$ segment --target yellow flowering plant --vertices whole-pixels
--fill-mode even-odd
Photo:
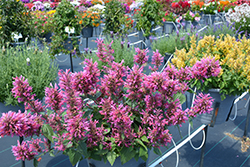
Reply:
[[[191,37],[191,48],[187,51],[184,49],[180,50],[176,50],[172,62],[176,67],[181,68],[188,66],[192,67],[196,61],[200,60],[204,57],[213,57],[218,60],[222,69],[221,69],[219,77],[211,77],[202,81],[195,80],[191,86],[195,87],[200,90],[205,92],[213,88],[220,89],[221,97],[223,101],[226,95],[239,95],[249,89],[250,81],[250,56],[249,58],[250,50],[249,46],[250,44],[250,39],[243,38],[240,40],[236,40],[236,38],[228,35],[224,36],[222,34],[218,40],[213,36],[206,36],[197,43],[195,37]]]
[[[83,27],[98,27],[101,21],[100,14],[95,12],[90,11],[86,11],[82,13],[81,13],[79,18],[80,20],[79,19],[79,24]]]

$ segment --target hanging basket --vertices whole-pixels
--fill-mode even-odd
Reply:
[[[201,123],[210,125],[212,127],[215,125],[221,124],[227,121],[229,115],[231,111],[236,97],[234,96],[232,96],[226,95],[226,97],[222,102],[221,98],[221,94],[218,92],[221,90],[217,89],[210,89],[208,92],[210,95],[214,100],[213,104],[212,105],[213,109],[214,110],[209,113],[202,114],[198,116],[197,117],[197,121],[198,119]],[[197,94],[201,93],[199,92],[201,91],[197,91]]]
[[[40,42],[44,42],[43,41],[47,43],[50,43],[52,39],[52,32],[50,32],[48,33],[43,36],[39,36]]]
[[[74,49],[74,45],[78,45],[79,47],[80,41],[81,36],[69,36],[67,40],[64,42],[63,47],[68,50],[71,51]]]
[[[81,32],[82,33],[82,37],[85,38],[93,37],[93,27],[84,27]]]

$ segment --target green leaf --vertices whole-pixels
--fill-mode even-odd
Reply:
[[[99,150],[97,153],[101,155],[107,154],[109,150],[107,149],[101,149],[103,150]]]
[[[154,146],[153,152],[154,150],[154,153],[158,155],[162,155],[162,153],[160,149],[155,147]]]
[[[134,158],[137,162],[139,159],[139,154],[135,154]]]
[[[145,148],[146,150],[147,148],[141,140],[137,138],[135,141]]]
[[[77,149],[78,151],[79,149],[79,152],[87,158],[88,156],[89,158],[89,154],[87,150],[87,143],[86,145],[85,141],[80,141],[78,146]]]
[[[107,159],[111,165],[112,167],[114,163],[116,158],[116,153],[112,151],[113,152],[109,152],[107,155]]]
[[[135,150],[134,152],[132,147],[123,147],[121,150],[120,155],[121,159],[121,163],[123,164],[127,162],[135,156]]]
[[[148,157],[148,154],[145,155],[140,157],[145,161],[147,161]]]
[[[49,139],[52,143],[54,142],[52,137],[54,134],[53,130],[49,124],[43,124],[42,128],[42,132],[45,137]]]
[[[94,153],[92,153],[90,157],[95,160],[101,161],[102,159],[103,158],[99,155]]]
[[[50,150],[49,153],[49,154],[51,157],[55,157],[54,152],[54,150]]]
[[[140,156],[145,156],[148,152],[148,150],[143,147],[140,147],[139,152],[139,156],[142,157]]]
[[[174,95],[174,100],[179,99],[180,103],[183,104],[186,100],[186,99],[185,95],[181,93],[178,93]]]
[[[141,140],[144,142],[149,143],[149,141],[145,135],[141,137]]]
[[[38,162],[36,158],[34,158],[33,161],[33,165],[34,167],[38,167]]]
[[[105,132],[104,130],[104,134],[108,134],[111,130],[112,129],[108,127],[108,129],[107,127]]]
[[[82,155],[76,150],[72,149],[70,149],[68,153],[67,153],[69,157],[69,159],[70,161],[73,166],[77,164],[76,163],[82,159]]]

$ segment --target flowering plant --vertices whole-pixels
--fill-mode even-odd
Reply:
[[[177,15],[176,15],[172,12],[170,12],[166,11],[163,18],[162,19],[164,23],[166,21],[175,22],[178,17]]]
[[[106,48],[107,46],[108,48],[109,44],[112,44],[113,53],[112,56],[114,57],[114,61],[118,63],[121,63],[123,60],[123,65],[132,68],[134,64],[134,56],[136,53],[134,47],[135,46],[130,46],[130,42],[119,34],[114,34],[112,31],[109,36],[108,34],[103,41],[103,42]],[[106,63],[101,61],[97,55],[93,53],[90,49],[85,49],[84,55],[84,59],[85,58],[93,59],[94,62],[97,61],[99,69],[102,70],[102,68],[105,68]]]
[[[135,16],[136,22],[136,29],[139,31],[143,30],[144,32],[144,36],[147,37],[153,34],[152,32],[152,28],[154,28],[158,25],[159,25],[163,24],[161,23],[163,15],[163,11],[160,10],[160,4],[158,3],[154,0],[145,0],[143,5],[137,10],[134,16]]]
[[[198,13],[204,4],[204,1],[198,0],[194,1],[192,1],[191,8],[192,11],[198,11]]]
[[[52,10],[48,11],[36,11],[32,12],[32,15],[33,23],[35,27],[36,33],[37,35],[42,37],[51,32],[53,32],[53,16],[55,12],[55,10]]]
[[[217,8],[218,12],[228,12],[228,11],[230,8],[234,8],[236,6],[234,4],[229,2],[230,1],[219,1],[218,10]]]
[[[249,0],[236,0],[232,2],[234,4],[238,6],[243,4],[246,3],[249,5],[250,5],[250,4]]]
[[[195,86],[203,91],[207,91],[209,89],[216,88],[220,89],[220,93],[222,94],[221,98],[224,99],[226,95],[239,95],[249,89],[250,81],[250,61],[248,57],[249,53],[248,47],[250,43],[250,40],[244,39],[238,41],[237,42],[235,38],[228,35],[223,38],[223,36],[215,40],[215,36],[206,36],[202,39],[196,45],[196,41],[193,37],[191,43],[191,48],[187,51],[184,49],[180,50],[176,50],[174,58],[172,60],[173,64],[179,68],[183,68],[187,66],[192,67],[197,61],[205,57],[213,57],[219,61],[222,69],[220,73],[219,77],[212,77],[201,82],[194,82],[193,86]]]
[[[161,6],[161,10],[165,12],[166,12],[170,11],[171,5],[173,1],[174,0],[157,0],[157,1]]]
[[[101,19],[99,13],[88,11],[84,11],[86,12],[80,13],[80,17],[79,17],[80,19],[79,24],[83,26],[84,27],[98,27],[100,23]]]
[[[26,111],[25,113],[16,113],[11,111],[4,113],[0,119],[0,136],[11,135],[25,136],[42,135],[46,137],[42,142],[41,137],[21,142],[11,148],[17,160],[29,160],[33,159],[37,165],[37,158],[48,151],[53,155],[53,150],[58,150],[69,156],[70,162],[74,165],[84,157],[99,160],[103,160],[113,165],[117,157],[120,157],[122,165],[134,157],[137,160],[141,158],[146,161],[148,157],[148,149],[154,149],[155,153],[160,153],[159,146],[165,146],[171,142],[172,136],[167,128],[170,126],[178,126],[199,114],[212,111],[212,100],[209,95],[199,94],[192,107],[183,111],[181,105],[183,101],[184,92],[189,89],[186,82],[190,81],[194,77],[202,78],[217,75],[216,71],[220,68],[213,59],[208,59],[200,61],[191,68],[187,67],[179,70],[173,66],[169,66],[162,72],[156,71],[161,64],[163,58],[157,51],[153,53],[152,65],[153,63],[152,72],[148,75],[143,73],[143,64],[147,62],[148,58],[147,54],[148,50],[141,50],[137,48],[134,60],[136,64],[130,69],[127,67],[123,66],[123,62],[117,63],[113,61],[111,44],[105,47],[101,39],[97,39],[98,49],[97,56],[108,65],[101,71],[97,68],[98,64],[87,58],[84,62],[84,66],[83,71],[72,73],[68,70],[64,71],[59,71],[59,83],[45,88],[45,106],[34,100],[35,96],[32,92],[32,88],[24,77],[16,77],[14,82],[12,92],[19,102],[24,102]],[[100,79],[100,72],[105,73]],[[199,72],[202,68],[203,73]],[[31,110],[28,114],[27,110]]]
[[[12,82],[14,77],[22,75],[28,79],[31,86],[33,86],[34,93],[36,94],[37,98],[42,99],[44,96],[44,87],[48,85],[56,80],[58,68],[57,68],[56,64],[51,62],[50,54],[49,56],[48,52],[48,48],[46,46],[41,52],[37,46],[33,47],[35,48],[24,47],[21,52],[19,47],[15,48],[8,47],[4,48],[0,51],[0,69],[3,71],[0,77],[0,102],[6,105],[19,105],[17,99],[12,96],[11,90],[13,87]]]
[[[191,22],[195,21],[199,22],[200,20],[200,15],[198,13],[194,14],[193,12],[189,11],[183,15],[183,19],[186,21],[193,21]]]
[[[22,39],[21,37],[18,42],[24,42],[28,37],[29,41],[34,35],[34,27],[32,23],[31,14],[24,5],[23,3],[17,0],[10,1],[0,0],[0,45],[5,45],[7,41],[12,43],[16,42],[12,35],[14,33],[22,35]]]
[[[238,30],[243,32],[247,34],[250,32],[250,5],[249,5],[246,3],[243,4],[235,7],[234,10],[230,9],[229,10],[225,15],[226,19],[229,23],[231,23],[235,22],[235,28]]]
[[[205,14],[216,14],[217,12],[217,10],[219,3],[217,0],[212,0],[207,3],[204,3],[204,4],[200,10],[201,11]]]
[[[190,5],[188,1],[179,0],[181,1],[177,2],[173,2],[171,5],[171,11],[176,14],[179,15],[186,13],[189,9],[190,11]]]
[[[68,38],[73,36],[80,36],[81,31],[82,27],[79,23],[80,19],[79,13],[75,7],[69,2],[71,1],[64,0],[60,2],[60,3],[56,9],[56,11],[53,16],[53,21],[52,19],[54,29],[52,38],[52,42],[50,44],[51,48],[50,51],[51,55],[55,56],[56,54],[63,53],[67,54],[72,53],[76,53],[74,52],[79,51],[78,48],[77,40],[72,41],[73,48],[70,50],[65,47],[64,47],[67,43]],[[67,31],[66,30],[72,30],[70,31],[65,32]]]
[[[91,4],[95,5],[99,4],[100,5],[104,5],[102,0],[91,0]]]
[[[104,31],[107,34],[111,32],[111,31],[115,33],[127,34],[127,33],[130,29],[130,27],[127,27],[126,24],[127,19],[127,15],[125,15],[126,11],[126,9],[123,4],[123,3],[120,2],[115,0],[111,0],[110,2],[106,3],[106,7],[104,13],[105,22]]]
[[[176,51],[176,49],[180,50],[184,48],[187,50],[189,49],[191,44],[190,42],[191,38],[190,37],[195,34],[198,39],[198,34],[194,27],[191,27],[191,29],[185,30],[186,29],[181,29],[177,31],[170,34],[169,35],[168,37],[161,38],[152,42],[152,48],[154,51],[159,50],[159,53],[163,55],[165,55],[165,53],[172,54]]]

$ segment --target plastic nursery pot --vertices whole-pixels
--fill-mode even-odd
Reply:
[[[207,25],[213,25],[215,20],[216,15],[214,13],[213,15],[209,14],[204,14],[204,18],[203,16],[204,20],[204,23]]]
[[[169,60],[171,62],[172,57],[173,58],[171,53],[165,53],[164,60],[164,66]]]
[[[171,34],[175,29],[175,25],[176,26],[174,22],[171,22],[167,21],[162,23],[164,24],[163,27],[163,33],[167,34]]]
[[[140,158],[139,159],[137,162],[133,157],[130,161],[129,161],[122,165],[120,157],[116,158],[116,159],[113,165],[114,166],[110,166],[112,165],[107,161],[105,165],[105,162],[103,160],[101,161],[91,159],[87,159],[87,161],[88,167],[143,167],[148,167],[149,161],[148,163],[149,158],[147,160],[146,162]],[[150,156],[150,150],[148,150],[148,157],[151,157]]]
[[[197,116],[197,121],[198,119],[201,123],[210,125],[212,127],[215,125],[221,124],[227,121],[228,116],[231,112],[233,105],[234,99],[235,101],[236,96],[232,96],[226,95],[226,97],[222,102],[221,98],[221,94],[219,93],[220,89],[209,89],[208,94],[209,92],[210,96],[214,99],[213,105],[212,103],[213,112],[212,110],[211,113],[200,114],[202,115]],[[197,94],[201,92],[199,91],[197,91]]]
[[[0,113],[7,113],[9,111],[13,111],[18,112],[18,110],[21,110],[21,112],[24,112],[25,108],[24,110],[24,105],[22,104],[20,104],[20,106],[15,105],[17,106],[9,105],[6,106],[5,103],[0,102]]]
[[[93,37],[93,27],[84,27],[81,32],[83,38],[86,38]]]

